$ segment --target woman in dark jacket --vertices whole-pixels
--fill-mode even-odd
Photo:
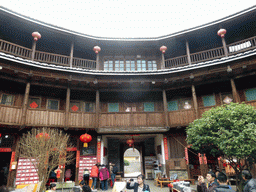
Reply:
[[[128,181],[126,187],[128,189],[134,189],[134,192],[142,192],[140,191],[146,192],[150,192],[150,190],[149,185],[145,184],[144,181],[145,178],[144,175],[140,174],[142,175],[138,175],[137,178],[137,182],[133,183],[131,183],[131,180]]]

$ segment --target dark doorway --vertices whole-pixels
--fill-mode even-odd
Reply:
[[[1,153],[0,166],[0,185],[5,185],[7,184],[7,180],[9,172],[10,161],[11,157],[11,152],[1,152],[0,155]]]

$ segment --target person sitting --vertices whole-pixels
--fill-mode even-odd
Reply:
[[[252,178],[252,177],[251,173],[247,170],[243,170],[242,173],[242,177],[244,181],[245,179],[245,185],[243,191],[246,192],[256,192],[256,180]]]
[[[225,173],[221,172],[218,173],[217,181],[218,181],[220,185],[216,187],[213,191],[216,192],[236,192],[231,188],[230,187],[227,183],[227,177]]]
[[[134,189],[134,192],[140,192],[145,191],[150,192],[150,190],[149,185],[145,184],[144,181],[145,178],[144,175],[141,174],[137,176],[137,182],[131,184],[131,180],[128,181],[126,187],[128,189]]]
[[[50,189],[45,192],[52,192],[56,191],[56,184],[52,183],[51,185],[50,183]]]
[[[206,179],[207,179],[209,183],[208,185],[208,189],[207,187],[203,176],[199,176],[198,180],[197,191],[200,192],[213,192],[214,189],[218,186],[220,185],[215,181],[216,177],[215,173],[211,171],[210,170],[207,174]]]

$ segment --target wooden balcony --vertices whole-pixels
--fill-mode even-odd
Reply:
[[[10,106],[0,105],[0,122],[4,124],[17,125],[19,125],[21,122],[22,112],[22,108],[20,107],[16,107]]]
[[[194,109],[187,109],[189,110],[184,109],[183,110],[173,111],[168,112],[168,116],[169,124],[170,127],[181,126],[187,125],[195,120],[195,114]]]
[[[245,102],[245,103],[250,105],[256,108],[256,101],[249,101]]]
[[[133,113],[121,112],[119,113],[101,113],[100,116],[100,127],[159,127],[157,126],[162,127],[164,126],[164,121],[163,112],[135,112]]]
[[[44,110],[42,110],[44,109],[29,109],[27,110],[26,119],[26,125],[31,126],[50,126],[59,127],[63,127],[65,122],[65,112],[63,111]]]
[[[203,107],[199,108],[199,118],[203,116],[201,115],[206,111],[210,110],[212,108],[217,106],[210,106],[208,107]]]

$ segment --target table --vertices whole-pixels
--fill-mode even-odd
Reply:
[[[115,192],[119,192],[124,190],[126,186],[126,182],[120,182],[116,181],[115,183],[112,191]]]

